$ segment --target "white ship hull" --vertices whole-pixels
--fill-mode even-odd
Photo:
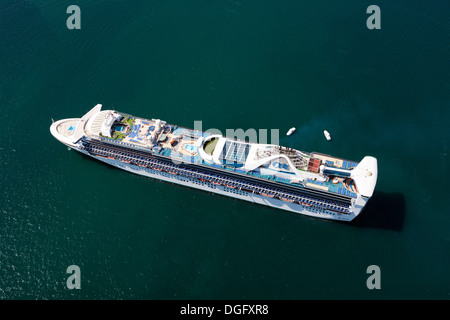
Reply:
[[[363,206],[359,209],[353,204],[349,214],[343,214],[329,210],[318,208],[312,208],[295,203],[269,197],[242,190],[239,190],[221,185],[217,185],[206,181],[200,181],[195,178],[171,174],[170,173],[126,163],[119,160],[105,158],[96,156],[75,147],[74,150],[82,153],[113,166],[132,173],[189,187],[211,192],[229,197],[235,198],[258,204],[288,211],[318,218],[345,221],[351,221],[359,214]]]

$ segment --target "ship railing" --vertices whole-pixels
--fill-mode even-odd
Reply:
[[[340,211],[348,211],[348,206],[331,201],[325,201],[312,196],[298,195],[286,192],[276,188],[263,187],[247,182],[238,180],[234,178],[230,178],[222,176],[215,176],[210,173],[206,173],[191,169],[180,168],[174,165],[165,164],[158,160],[144,157],[133,154],[129,155],[122,152],[101,147],[88,143],[81,144],[83,149],[90,150],[102,155],[112,156],[130,161],[139,161],[138,163],[144,163],[148,165],[157,165],[158,168],[163,168],[169,170],[174,170],[188,176],[195,177],[200,177],[206,180],[213,181],[219,181],[223,183],[232,185],[241,188],[243,187],[250,188],[253,192],[266,193],[279,197],[285,197],[299,202],[308,203],[325,207],[336,209]]]

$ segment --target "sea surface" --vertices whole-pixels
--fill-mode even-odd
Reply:
[[[446,0],[421,1],[279,0],[214,0],[128,1],[0,0],[0,299],[446,299],[450,298],[449,132],[450,108],[450,2]],[[312,218],[146,178],[113,168],[70,150],[51,136],[49,128],[53,120],[81,116],[98,103],[107,108],[188,127],[201,119],[203,129],[279,129],[279,144],[306,151],[316,151],[359,161],[367,154],[378,158],[379,174],[376,190],[364,213],[350,224]],[[381,10],[381,29],[368,30],[366,9],[375,3]],[[79,5],[81,29],[67,29],[68,6]],[[80,268],[80,289],[69,289],[67,268],[73,264]],[[368,289],[368,266],[379,266],[380,289]],[[324,128],[332,134],[331,142],[323,138]],[[298,129],[292,136],[284,135],[291,126]]]

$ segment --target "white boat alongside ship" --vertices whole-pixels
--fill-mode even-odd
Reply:
[[[293,127],[291,128],[290,128],[286,134],[288,136],[289,136],[293,133],[294,133],[296,129],[297,128]]]
[[[329,132],[326,130],[324,130],[324,134],[326,138],[328,141],[331,140],[331,136]]]

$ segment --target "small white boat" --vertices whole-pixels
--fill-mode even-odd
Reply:
[[[289,129],[286,135],[288,136],[292,134],[296,129],[297,128],[293,127]]]
[[[331,136],[329,132],[326,130],[324,130],[324,134],[327,140],[331,140]]]

